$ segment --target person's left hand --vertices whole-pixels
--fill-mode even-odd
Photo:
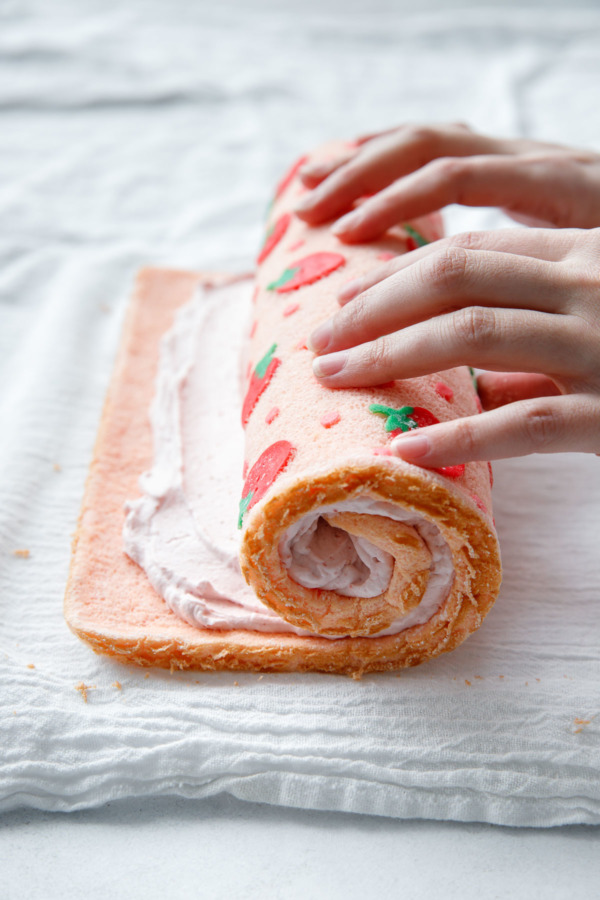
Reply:
[[[538,452],[581,451],[600,453],[600,228],[588,230],[568,229],[511,229],[463,234],[439,241],[392,260],[340,290],[340,311],[312,333],[308,344],[317,355],[312,365],[321,384],[332,388],[368,386],[422,375],[464,364],[490,370],[478,377],[485,413],[405,433],[391,444],[393,451],[406,460],[434,468],[480,459],[495,459]]]

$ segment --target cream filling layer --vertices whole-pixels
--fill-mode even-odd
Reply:
[[[175,614],[196,627],[226,630],[241,629],[309,634],[290,624],[264,605],[246,583],[239,566],[239,533],[236,528],[243,460],[244,434],[239,420],[241,351],[247,334],[246,314],[253,283],[248,279],[218,288],[199,288],[193,300],[178,312],[173,326],[163,338],[151,417],[154,442],[153,467],[139,478],[143,496],[128,503],[123,535],[125,552],[144,569],[151,583]],[[432,569],[421,604],[378,635],[393,634],[429,620],[447,596],[454,578],[451,551],[436,525],[417,514],[371,496],[361,496],[315,510],[286,530],[278,549],[291,578],[304,586],[326,588],[351,597],[374,597],[386,589],[392,574],[392,557],[369,541],[323,525],[322,513],[355,512],[382,515],[415,527],[431,551]]]

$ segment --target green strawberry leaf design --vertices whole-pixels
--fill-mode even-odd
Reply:
[[[277,349],[277,345],[275,342],[256,365],[254,370],[257,377],[263,379],[268,368],[272,360],[273,355]]]
[[[397,409],[377,404],[373,404],[369,406],[369,410],[376,414],[386,416],[385,431],[388,432],[399,430],[405,432],[419,427],[412,417],[414,407],[407,406]]]
[[[239,507],[238,528],[241,529],[243,524],[243,518],[251,502],[254,493],[255,492],[251,491],[240,500]]]
[[[292,268],[285,269],[281,276],[275,281],[271,283],[267,286],[267,290],[275,290],[280,287],[284,285],[293,279],[299,270],[299,267],[290,267]]]
[[[408,224],[404,224],[403,227],[409,236],[412,237],[416,244],[420,247],[428,245],[429,243],[418,231]]]

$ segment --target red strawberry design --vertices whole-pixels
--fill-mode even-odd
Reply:
[[[457,465],[435,468],[431,470],[447,477],[454,478],[461,477],[465,470],[465,464],[457,464]]]
[[[371,404],[368,409],[375,414],[386,416],[385,431],[390,433],[394,436],[417,428],[439,423],[439,420],[430,412],[424,408],[407,406],[397,409],[377,404]]]
[[[373,413],[386,416],[385,432],[390,432],[393,438],[401,433],[439,423],[438,419],[425,408],[407,406],[397,409],[373,403],[368,409]],[[465,467],[464,463],[458,465],[435,468],[431,470],[451,478],[458,478],[464,473]]]
[[[246,425],[253,410],[259,398],[266,388],[271,380],[275,372],[281,363],[281,360],[273,355],[278,345],[274,343],[267,352],[257,364],[253,371],[243,405],[242,410],[242,426]]]
[[[302,286],[311,284],[328,275],[346,263],[345,257],[337,253],[323,252],[312,254],[297,261],[284,271],[278,279],[267,286],[267,290],[275,290],[279,293],[289,292],[297,289]]]
[[[244,514],[262,498],[278,476],[295,456],[296,449],[288,440],[280,440],[269,446],[260,456],[248,473],[243,487],[239,510],[238,528],[242,528]]]
[[[291,214],[285,213],[268,229],[263,246],[257,258],[257,264],[261,264],[268,256],[284,235],[288,227],[291,220]]]
[[[275,199],[278,199],[284,192],[293,180],[302,166],[309,161],[307,156],[301,156],[291,167],[283,177],[277,186],[275,193]]]

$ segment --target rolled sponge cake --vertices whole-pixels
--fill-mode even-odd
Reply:
[[[491,514],[490,469],[482,462],[435,473],[387,456],[393,432],[475,412],[478,401],[466,368],[369,389],[334,391],[322,388],[313,377],[306,339],[312,328],[337,309],[336,291],[344,281],[423,241],[440,237],[440,219],[433,217],[392,232],[376,244],[344,248],[326,228],[309,229],[290,212],[301,190],[295,166],[281,183],[271,210],[254,290],[253,321],[245,353],[242,418],[246,424],[246,474],[240,505],[241,545],[240,562],[248,582],[286,628],[259,631],[244,627],[198,627],[176,614],[153,587],[145,572],[125,554],[123,540],[124,506],[139,490],[138,477],[153,465],[152,432],[148,415],[159,365],[159,343],[179,313],[197,300],[199,289],[232,283],[232,276],[147,269],[140,273],[125,323],[84,496],[65,597],[65,615],[69,627],[98,653],[141,666],[268,671],[317,671],[357,675],[414,665],[455,647],[479,625],[495,599],[500,581],[499,551]],[[314,152],[321,159],[338,149],[334,145]]]
[[[462,367],[368,388],[330,390],[320,384],[312,373],[312,357],[305,340],[313,329],[338,309],[336,297],[340,286],[388,259],[441,236],[441,218],[436,214],[390,231],[379,242],[362,245],[342,245],[328,227],[309,227],[291,213],[302,190],[295,165],[281,182],[272,205],[256,277],[253,318],[247,350],[245,396],[241,415],[246,429],[246,477],[240,505],[241,544],[240,561],[245,578],[262,601],[292,625],[329,639],[339,655],[345,642],[357,667],[386,668],[414,665],[453,648],[478,627],[497,596],[501,578],[499,549],[491,512],[491,466],[482,461],[430,471],[392,457],[389,445],[395,434],[453,418],[476,414],[481,409],[469,369]],[[321,161],[340,149],[328,144],[310,155]]]

